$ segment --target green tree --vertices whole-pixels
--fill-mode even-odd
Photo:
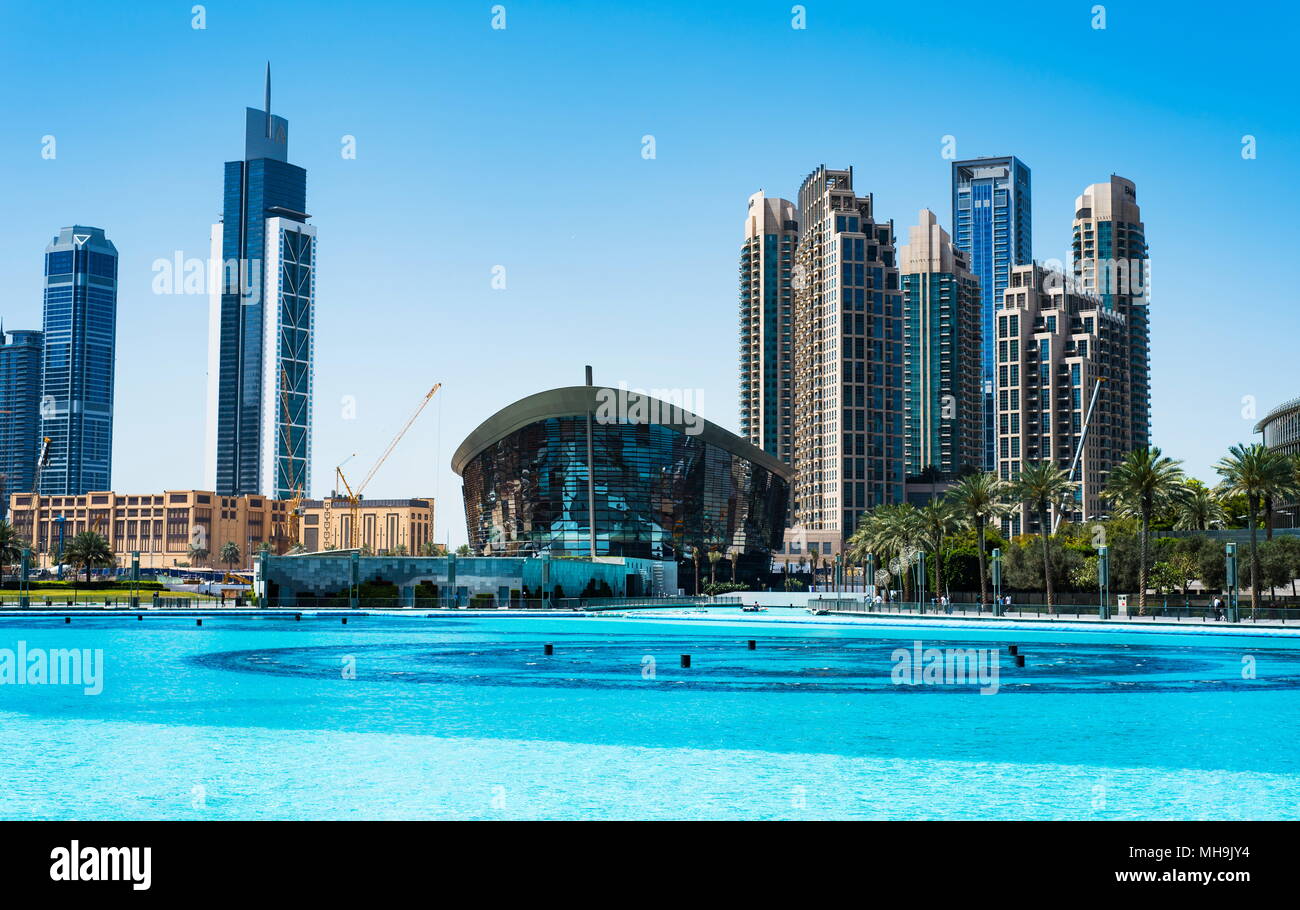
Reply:
[[[1023,465],[1019,476],[1012,484],[1014,498],[1027,506],[1036,516],[1039,526],[1043,572],[1048,612],[1054,613],[1054,599],[1053,570],[1049,542],[1051,536],[1050,515],[1053,508],[1059,508],[1072,496],[1075,485],[1060,468],[1050,462],[1027,462]]]
[[[923,549],[931,555],[931,567],[934,573],[936,594],[942,593],[945,563],[950,536],[957,526],[957,517],[955,509],[952,504],[942,499],[933,498],[918,511],[918,542]],[[920,584],[925,585],[926,581],[923,577]],[[924,597],[924,589],[920,596]]]
[[[921,537],[921,525],[918,511],[910,504],[898,503],[881,505],[861,517],[858,528],[850,538],[850,549],[856,562],[864,562],[867,555],[875,555],[878,565],[884,568],[892,563],[902,579],[903,596],[906,601],[910,590],[909,568]]]
[[[962,478],[949,490],[947,497],[963,522],[975,532],[978,561],[978,570],[981,604],[989,601],[986,547],[986,532],[989,522],[1006,513],[1007,486],[995,473],[983,472],[968,475]]]
[[[448,554],[446,547],[432,541],[425,541],[420,548],[420,555],[428,557],[444,557]]]
[[[208,549],[200,544],[196,542],[189,544],[187,552],[193,566],[197,566],[209,557],[210,553]]]
[[[716,585],[716,567],[718,562],[723,558],[723,554],[716,549],[710,549],[707,554],[707,558],[710,565],[710,585]]]
[[[1288,544],[1291,538],[1279,537],[1267,540],[1260,546],[1260,558],[1262,573],[1261,584],[1270,587],[1270,601],[1276,600],[1276,587],[1292,585],[1294,581],[1294,556]]]
[[[242,553],[238,545],[232,541],[227,541],[221,548],[219,556],[220,561],[227,566],[227,570],[229,571],[242,561]]]
[[[8,521],[0,521],[0,574],[4,573],[2,567],[18,563],[21,559],[25,544],[21,541],[13,527]]]
[[[102,536],[92,531],[84,531],[73,536],[66,546],[64,552],[64,559],[75,568],[79,567],[85,570],[88,583],[90,568],[103,568],[115,565],[115,558],[107,540]]]
[[[1180,497],[1175,510],[1174,528],[1181,530],[1193,530],[1204,531],[1217,526],[1221,526],[1227,521],[1227,513],[1213,490],[1198,479],[1187,479],[1184,485],[1184,495]]]
[[[1135,449],[1110,471],[1106,487],[1106,498],[1110,500],[1119,514],[1137,517],[1140,522],[1138,594],[1139,615],[1145,614],[1147,589],[1149,582],[1150,527],[1153,514],[1178,502],[1185,490],[1185,476],[1178,461],[1164,456],[1158,446]]]
[[[1247,524],[1250,534],[1249,541],[1252,620],[1255,616],[1259,605],[1259,589],[1262,582],[1262,570],[1259,557],[1258,520],[1261,506],[1265,498],[1283,490],[1288,490],[1295,479],[1291,460],[1278,450],[1269,448],[1260,442],[1247,445],[1238,444],[1231,447],[1228,454],[1216,464],[1215,469],[1224,478],[1219,488],[1227,495],[1244,495],[1247,503]]]

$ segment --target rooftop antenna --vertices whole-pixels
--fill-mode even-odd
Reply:
[[[265,112],[266,116],[265,129],[266,138],[271,138],[271,73],[269,59],[266,64],[265,85]]]

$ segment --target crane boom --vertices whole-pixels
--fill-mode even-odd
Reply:
[[[350,525],[348,537],[348,549],[357,549],[359,537],[359,503],[365,489],[433,397],[441,387],[441,383],[436,383],[424,397],[412,415],[393,439],[371,468],[362,481],[354,490],[341,470],[342,465],[336,466],[336,477],[348,494],[344,498],[348,502],[350,517]]]
[[[1080,435],[1067,477],[1072,484],[1074,475],[1082,455],[1093,413],[1102,384],[1106,381],[1105,377],[1098,377],[1096,381],[1082,427]],[[1061,520],[1061,511],[1058,506],[1052,528],[1052,533],[1056,532]]]
[[[358,497],[363,494],[369,483],[419,416],[432,398],[440,389],[442,383],[436,383],[423,399],[415,411],[378,459],[358,487],[356,493]]]

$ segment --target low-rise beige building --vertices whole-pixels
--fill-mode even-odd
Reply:
[[[105,537],[122,565],[128,564],[131,552],[139,552],[141,568],[168,568],[185,566],[226,568],[219,555],[227,543],[234,543],[241,555],[233,569],[249,569],[249,558],[267,544],[273,553],[282,554],[300,543],[308,550],[343,548],[350,530],[351,513],[346,500],[306,501],[299,505],[297,541],[293,537],[289,502],[256,495],[229,497],[198,489],[147,494],[120,494],[105,490],[77,496],[10,495],[10,519],[18,536],[32,545],[35,566],[48,568],[57,561],[61,524],[64,543],[78,533],[91,530]],[[376,553],[415,552],[431,538],[434,512],[433,498],[391,500],[362,500],[358,507],[360,547]]]
[[[432,542],[435,503],[432,498],[361,500],[358,505],[358,531],[356,542],[358,548],[377,554],[399,554],[418,555],[425,545]],[[351,548],[351,510],[347,499],[326,499],[322,500],[304,500],[300,507],[300,542],[309,552]]]

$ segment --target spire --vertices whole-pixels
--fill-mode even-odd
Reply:
[[[265,111],[266,117],[265,132],[266,138],[271,138],[272,134],[271,111],[271,72],[269,59],[266,64],[265,85]]]

